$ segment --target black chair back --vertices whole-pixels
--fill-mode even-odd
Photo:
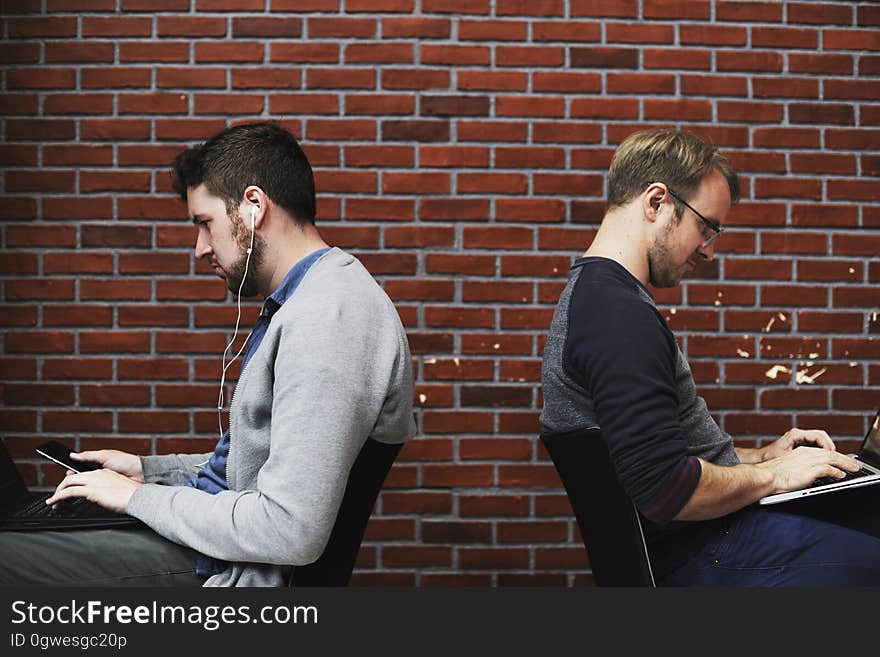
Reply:
[[[605,440],[599,428],[554,434],[542,433],[541,439],[552,459],[561,479],[576,517],[596,582],[600,586],[655,586],[641,524],[635,505],[620,485],[612,464]]]
[[[314,563],[294,568],[288,585],[293,587],[308,586],[343,587],[348,585],[368,522],[383,483],[402,445],[384,443],[368,438],[363,446],[350,471],[344,495],[327,545],[321,556]]]

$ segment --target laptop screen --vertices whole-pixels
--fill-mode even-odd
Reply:
[[[4,442],[0,439],[0,508],[4,507],[15,502],[27,493],[27,488],[18,471],[6,447]]]
[[[880,468],[880,411],[878,411],[869,429],[859,453],[859,458],[876,467]]]

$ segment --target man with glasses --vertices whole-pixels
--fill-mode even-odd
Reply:
[[[609,169],[607,211],[592,244],[574,264],[554,316],[544,353],[542,376],[544,405],[540,421],[550,434],[600,427],[619,480],[641,514],[656,581],[668,585],[762,586],[880,584],[880,501],[871,488],[815,498],[820,502],[803,508],[782,505],[769,512],[752,505],[768,494],[801,489],[823,475],[839,479],[860,468],[856,460],[838,453],[826,431],[793,429],[759,449],[735,447],[732,438],[718,427],[696,390],[689,366],[646,286],[673,287],[702,262],[712,260],[722,222],[740,195],[737,176],[723,155],[691,133],[669,130],[632,134],[617,149]]]

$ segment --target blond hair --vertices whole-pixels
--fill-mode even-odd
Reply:
[[[737,175],[724,156],[717,149],[690,132],[678,130],[660,130],[633,133],[622,142],[613,156],[608,175],[608,192],[606,210],[624,205],[640,194],[652,182],[662,182],[679,195],[686,199],[692,194],[706,175],[715,169],[724,176],[730,189],[731,203],[739,201],[740,191]],[[674,199],[677,216],[681,214],[684,206]]]

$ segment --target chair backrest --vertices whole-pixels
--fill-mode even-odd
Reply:
[[[384,443],[368,438],[363,446],[350,471],[345,491],[328,543],[320,557],[313,563],[293,568],[288,586],[347,586],[349,582],[366,528],[381,487],[402,445]]]
[[[655,586],[641,523],[635,506],[618,481],[601,430],[596,428],[556,434],[542,433],[541,439],[552,459],[561,479],[576,517],[596,582],[600,586]]]

